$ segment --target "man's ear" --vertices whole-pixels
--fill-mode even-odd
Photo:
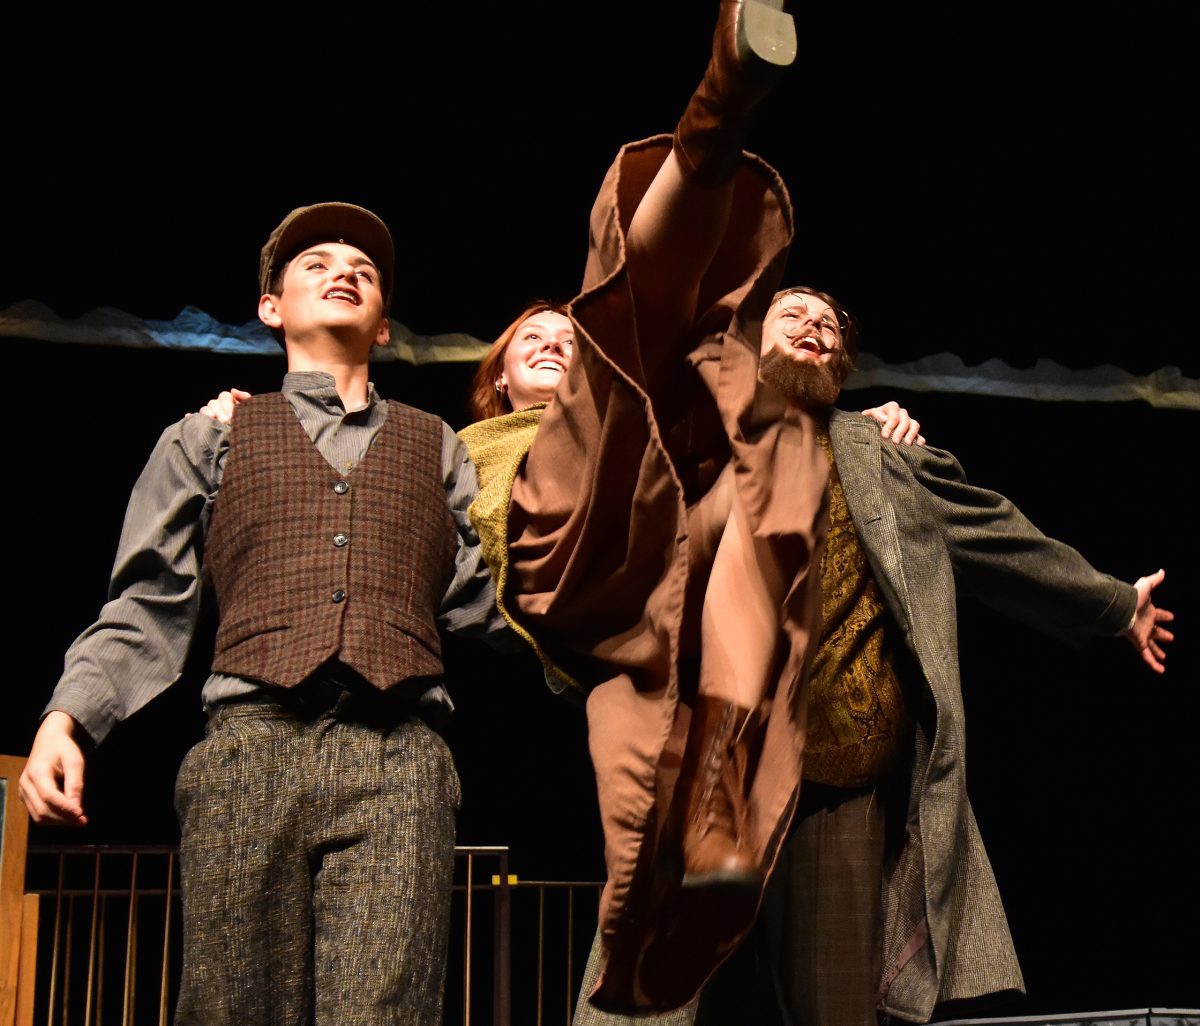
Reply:
[[[386,314],[383,318],[373,344],[379,346],[387,346],[390,340],[390,319]]]
[[[270,328],[279,329],[284,325],[278,309],[278,297],[268,293],[261,296],[258,307],[258,314],[260,321]]]

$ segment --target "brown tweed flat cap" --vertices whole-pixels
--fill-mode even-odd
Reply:
[[[275,270],[308,246],[324,242],[342,242],[357,247],[369,256],[381,272],[385,309],[390,303],[394,278],[395,256],[392,236],[383,221],[369,210],[354,204],[339,202],[324,202],[293,209],[273,231],[261,251],[259,276],[260,294],[268,293],[272,276]]]

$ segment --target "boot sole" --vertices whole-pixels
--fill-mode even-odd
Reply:
[[[688,890],[717,889],[733,894],[745,891],[757,893],[762,884],[762,879],[758,875],[733,870],[729,871],[715,871],[683,875],[681,886]]]
[[[782,10],[784,0],[744,0],[738,20],[737,43],[739,57],[744,65],[756,60],[781,68],[793,64],[797,54],[797,39],[794,21],[791,15]]]

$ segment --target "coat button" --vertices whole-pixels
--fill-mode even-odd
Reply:
[[[341,589],[337,589],[331,594],[331,599],[334,604],[344,601],[346,595],[345,591]]]
[[[334,535],[332,539],[333,543],[336,547],[341,547],[346,545],[349,539],[347,534],[340,532]]]
[[[339,495],[345,495],[349,490],[349,483],[344,480],[338,480],[333,486],[333,491]]]

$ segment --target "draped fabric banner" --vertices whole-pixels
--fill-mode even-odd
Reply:
[[[970,367],[952,353],[936,354],[906,363],[889,364],[870,353],[860,354],[858,370],[844,385],[848,390],[883,386],[903,390],[987,395],[1049,401],[1117,402],[1141,400],[1154,407],[1200,411],[1200,379],[1185,377],[1178,368],[1168,366],[1141,377],[1111,365],[1082,370],[1072,370],[1049,360],[1039,360],[1031,369],[1014,368],[995,358]],[[263,324],[255,321],[239,326],[221,324],[198,309],[188,306],[172,321],[145,320],[112,308],[98,308],[77,319],[63,319],[42,304],[27,300],[0,312],[0,336],[49,342],[257,354],[279,353],[279,347]],[[446,362],[478,362],[489,344],[463,332],[420,336],[393,319],[390,345],[375,349],[372,358],[382,361],[397,360],[417,365]]]
[[[98,308],[77,319],[64,319],[40,303],[26,300],[0,312],[0,337],[78,344],[210,351],[228,354],[278,355],[282,350],[267,328],[257,320],[238,326],[222,324],[197,308],[187,307],[172,321],[145,320],[114,308]],[[461,332],[421,337],[393,318],[390,345],[373,349],[372,358],[381,361],[399,360],[417,365],[444,362],[477,362],[487,350],[487,343]]]
[[[991,359],[971,368],[956,355],[949,353],[936,354],[909,363],[887,364],[871,354],[859,355],[858,370],[844,383],[846,389],[886,386],[904,390],[973,394],[1051,401],[1112,402],[1142,400],[1155,407],[1200,411],[1200,379],[1184,377],[1178,367],[1164,367],[1146,376],[1136,376],[1111,364],[1084,370],[1072,370],[1050,360],[1039,360],[1029,369],[1014,368],[997,359]]]

